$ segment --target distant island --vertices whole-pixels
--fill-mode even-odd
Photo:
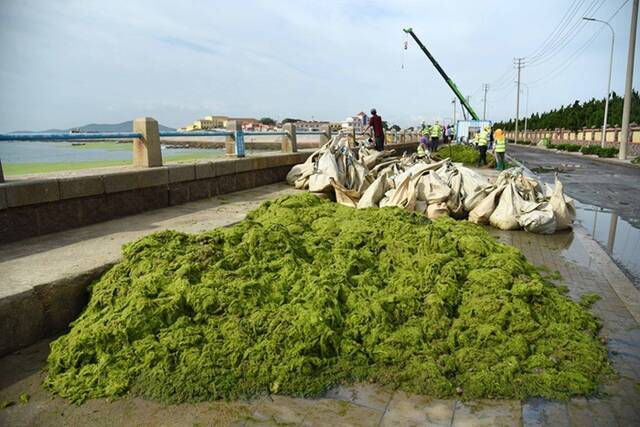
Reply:
[[[10,133],[67,133],[72,131],[77,132],[132,132],[133,121],[125,121],[125,122],[113,124],[89,124],[82,126],[65,129],[51,129],[40,131],[16,131]],[[159,124],[159,131],[173,131],[176,129]]]

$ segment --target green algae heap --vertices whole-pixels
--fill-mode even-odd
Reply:
[[[610,371],[606,348],[597,340],[598,320],[544,280],[516,248],[498,243],[479,226],[446,218],[432,222],[399,208],[354,210],[305,193],[265,203],[239,224],[196,235],[168,231],[153,234],[124,247],[124,258],[92,286],[90,302],[69,333],[52,342],[45,385],[48,389],[77,403],[93,397],[117,397],[128,393],[168,402],[230,399],[268,393],[307,396],[318,395],[337,383],[361,380],[388,384],[410,392],[446,397],[462,392],[462,398],[543,396],[553,398],[592,394]]]
[[[461,163],[467,166],[476,166],[479,156],[479,151],[472,146],[468,145],[453,144],[451,145],[443,145],[437,150],[437,154],[441,159],[450,158],[452,162]],[[487,153],[487,163],[490,165],[495,165],[495,160],[492,154]]]

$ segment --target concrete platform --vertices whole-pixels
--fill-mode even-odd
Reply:
[[[122,245],[150,233],[167,229],[172,229],[185,232],[197,232],[234,223],[243,219],[247,212],[256,208],[262,201],[297,192],[292,187],[281,183],[256,188],[200,201],[148,212],[84,227],[38,237],[0,246],[0,356],[63,330],[79,313],[86,303],[86,286],[120,259]]]
[[[601,265],[601,254],[593,252],[586,234],[581,230],[549,236],[536,235],[520,231],[511,232],[489,229],[496,238],[520,248],[530,261],[560,272],[563,278],[559,282],[569,286],[571,297],[576,298],[586,292],[593,292],[603,297],[592,308],[603,321],[602,336],[607,337],[610,359],[619,376],[602,387],[600,396],[586,399],[582,398],[561,402],[535,398],[524,401],[486,400],[466,402],[458,400],[443,400],[414,395],[370,384],[362,384],[334,389],[321,399],[300,399],[278,396],[248,401],[222,402],[207,402],[195,404],[166,405],[137,398],[127,398],[110,402],[104,399],[91,400],[80,406],[73,405],[44,391],[41,384],[50,338],[0,359],[0,400],[19,402],[19,394],[26,393],[31,397],[27,404],[17,403],[0,411],[0,425],[247,425],[308,425],[403,426],[407,425],[484,426],[626,426],[637,425],[640,418],[640,391],[637,385],[640,381],[640,324],[631,314],[611,284],[617,278]],[[195,230],[199,225],[192,224],[189,228]]]
[[[588,292],[602,296],[593,309],[603,322],[602,337],[606,338],[610,360],[618,376],[603,386],[598,396],[561,402],[535,398],[524,401],[502,400],[461,401],[456,399],[444,400],[410,394],[370,384],[335,388],[319,399],[300,399],[278,396],[245,401],[166,405],[137,398],[126,398],[111,402],[104,399],[91,400],[77,407],[44,391],[41,383],[51,337],[0,359],[0,401],[16,402],[9,407],[0,410],[0,425],[341,425],[375,426],[434,425],[457,426],[473,425],[576,426],[637,426],[640,419],[640,322],[637,309],[638,292],[600,247],[579,226],[572,231],[549,236],[531,234],[522,231],[508,232],[487,228],[493,236],[520,249],[531,262],[559,272],[573,299]],[[68,275],[82,278],[117,261],[121,244],[151,232],[168,228],[194,232],[239,221],[262,200],[296,192],[285,184],[277,184],[179,206],[58,234],[55,241],[50,236],[32,239],[0,248],[0,290],[6,295],[27,292],[64,280]],[[26,274],[42,283],[38,286],[27,283]],[[19,403],[19,396],[24,393],[30,395],[28,403]],[[25,318],[33,314],[25,311]]]

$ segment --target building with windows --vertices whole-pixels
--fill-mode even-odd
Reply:
[[[355,115],[347,118],[342,122],[341,126],[343,130],[347,130],[349,131],[355,129],[356,132],[361,132],[365,128],[368,123],[368,116],[364,112],[360,112]]]
[[[314,120],[310,121],[306,121],[300,120],[295,122],[294,122],[297,131],[320,131],[322,126],[329,125],[329,121],[316,121]]]
[[[191,123],[191,124],[179,129],[181,131],[195,131],[202,130],[225,129],[229,121],[238,121],[241,123],[243,130],[254,130],[259,124],[259,120],[252,118],[234,118],[226,116],[210,116],[197,120]]]

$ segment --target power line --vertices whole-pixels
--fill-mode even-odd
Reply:
[[[577,11],[577,8],[586,0],[575,0],[570,6],[563,16],[554,29],[547,37],[539,47],[537,48],[526,57],[534,57],[540,54],[543,49],[551,42],[553,38],[561,27],[564,26],[566,27]]]
[[[565,12],[563,16],[554,29],[547,37],[540,46],[533,51],[529,56],[535,56],[541,53],[548,44],[552,42],[554,37],[562,33],[562,26],[566,27],[573,18],[582,4],[586,0],[574,0],[570,6]],[[489,84],[497,91],[503,90],[510,87],[512,82],[515,77],[512,72],[512,68],[508,68],[499,78]],[[561,33],[557,33],[559,29]]]
[[[567,22],[565,26],[561,30],[554,39],[549,42],[542,50],[535,55],[529,57],[530,61],[533,62],[538,61],[547,56],[551,52],[553,52],[556,47],[561,44],[571,35],[573,30],[575,30],[577,25],[584,24],[580,19],[573,22],[572,23],[575,13],[572,17],[571,21]],[[588,6],[583,14],[591,10],[597,1],[603,1],[601,0],[592,0]],[[574,11],[578,13],[578,8]]]
[[[530,84],[538,86],[541,84],[552,80],[562,73],[568,66],[572,64],[574,60],[590,46],[597,37],[604,29],[606,27],[602,27],[597,30],[594,33],[591,37],[572,54],[559,66],[553,71],[548,75],[534,81]],[[613,19],[628,2],[630,0],[625,0],[607,20],[608,23]]]
[[[535,66],[539,66],[550,61],[550,60],[554,58],[577,37],[586,26],[586,22],[581,19],[576,22],[566,34],[564,38],[557,43],[551,48],[555,50],[549,51],[546,57],[542,56],[530,59],[530,65]],[[600,0],[596,0],[588,9],[584,11],[583,16],[594,15],[603,5],[605,0]],[[599,1],[599,5],[595,2]]]

